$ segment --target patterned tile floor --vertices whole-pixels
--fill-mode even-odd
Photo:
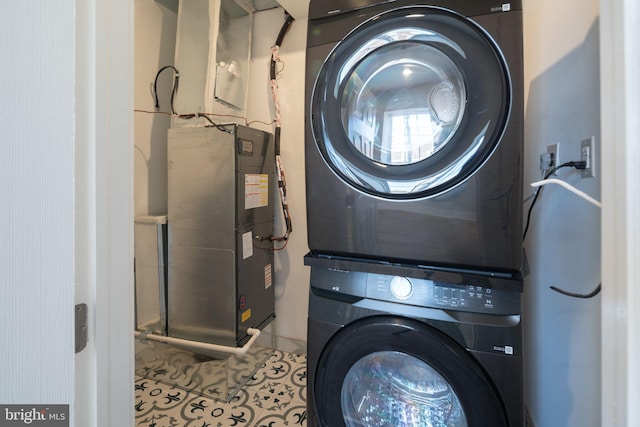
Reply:
[[[228,402],[216,400],[182,386],[168,385],[166,381],[156,380],[153,375],[137,376],[135,383],[135,410],[137,427],[261,427],[306,426],[306,356],[274,350],[264,362],[259,362],[257,370],[244,386]],[[250,372],[256,369],[248,365],[244,370]]]

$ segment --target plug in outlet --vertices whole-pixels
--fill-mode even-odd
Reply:
[[[556,167],[562,163],[560,163],[559,150],[559,143],[555,143],[557,144],[551,144],[547,146],[547,153],[550,155],[549,166],[546,170],[550,170]],[[553,174],[557,176],[557,171]]]
[[[586,139],[581,142],[581,160],[586,162],[586,167],[582,170],[581,174],[582,178],[591,178],[595,177],[595,153],[594,149],[595,141],[595,137],[591,136],[590,138]]]

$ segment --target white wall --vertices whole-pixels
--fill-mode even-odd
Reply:
[[[525,279],[525,333],[527,405],[536,426],[600,426],[600,340],[600,296],[589,300],[572,299],[549,290],[551,285],[579,293],[589,293],[600,283],[600,210],[558,187],[546,187],[534,209],[531,226],[525,244],[531,273]],[[562,2],[551,0],[524,0],[525,92],[525,196],[532,193],[529,183],[541,178],[538,160],[548,144],[560,143],[561,162],[580,159],[580,141],[592,135],[596,137],[596,155],[600,155],[599,13],[597,0],[569,0]],[[596,163],[597,178],[581,180],[579,171],[572,168],[563,169],[558,175],[597,199],[601,199],[600,185],[602,172]]]
[[[150,88],[159,69],[166,65],[173,65],[175,49],[177,17],[176,12],[152,0],[136,0],[134,14],[135,19],[134,32],[134,80],[134,105],[136,109],[154,112],[154,101]],[[135,215],[164,215],[167,210],[167,130],[170,124],[170,117],[163,114],[149,114],[139,112],[135,114],[134,135],[134,161]],[[169,112],[174,75],[171,69],[166,69],[158,79],[158,94],[161,111]]]
[[[70,404],[73,398],[74,331],[74,115],[75,1],[42,2],[33,0],[0,3],[0,47],[3,57],[0,67],[0,94],[6,109],[0,117],[0,137],[2,154],[0,158],[0,303],[0,359],[1,363],[0,400],[1,404]]]

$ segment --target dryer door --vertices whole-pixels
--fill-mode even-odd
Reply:
[[[318,361],[313,390],[315,406],[320,425],[324,427],[421,426],[445,427],[508,426],[507,418],[501,401],[491,380],[476,360],[452,339],[428,325],[409,319],[386,316],[366,318],[347,326],[333,337],[322,352]]]
[[[387,198],[398,199],[425,197],[441,193],[463,182],[486,161],[500,141],[510,111],[511,99],[510,77],[503,57],[492,38],[481,28],[469,19],[450,11],[434,7],[414,6],[385,12],[366,21],[337,44],[324,63],[316,81],[311,101],[311,123],[314,139],[325,160],[343,180],[362,191]]]

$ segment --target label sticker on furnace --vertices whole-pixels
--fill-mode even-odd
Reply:
[[[267,264],[269,265],[266,265],[264,270],[265,274],[265,289],[267,289],[272,286],[272,269],[271,264]]]
[[[268,206],[269,202],[269,174],[245,174],[245,210]]]
[[[242,247],[243,259],[247,259],[253,255],[253,239],[252,232],[251,231],[244,233],[242,236]]]

